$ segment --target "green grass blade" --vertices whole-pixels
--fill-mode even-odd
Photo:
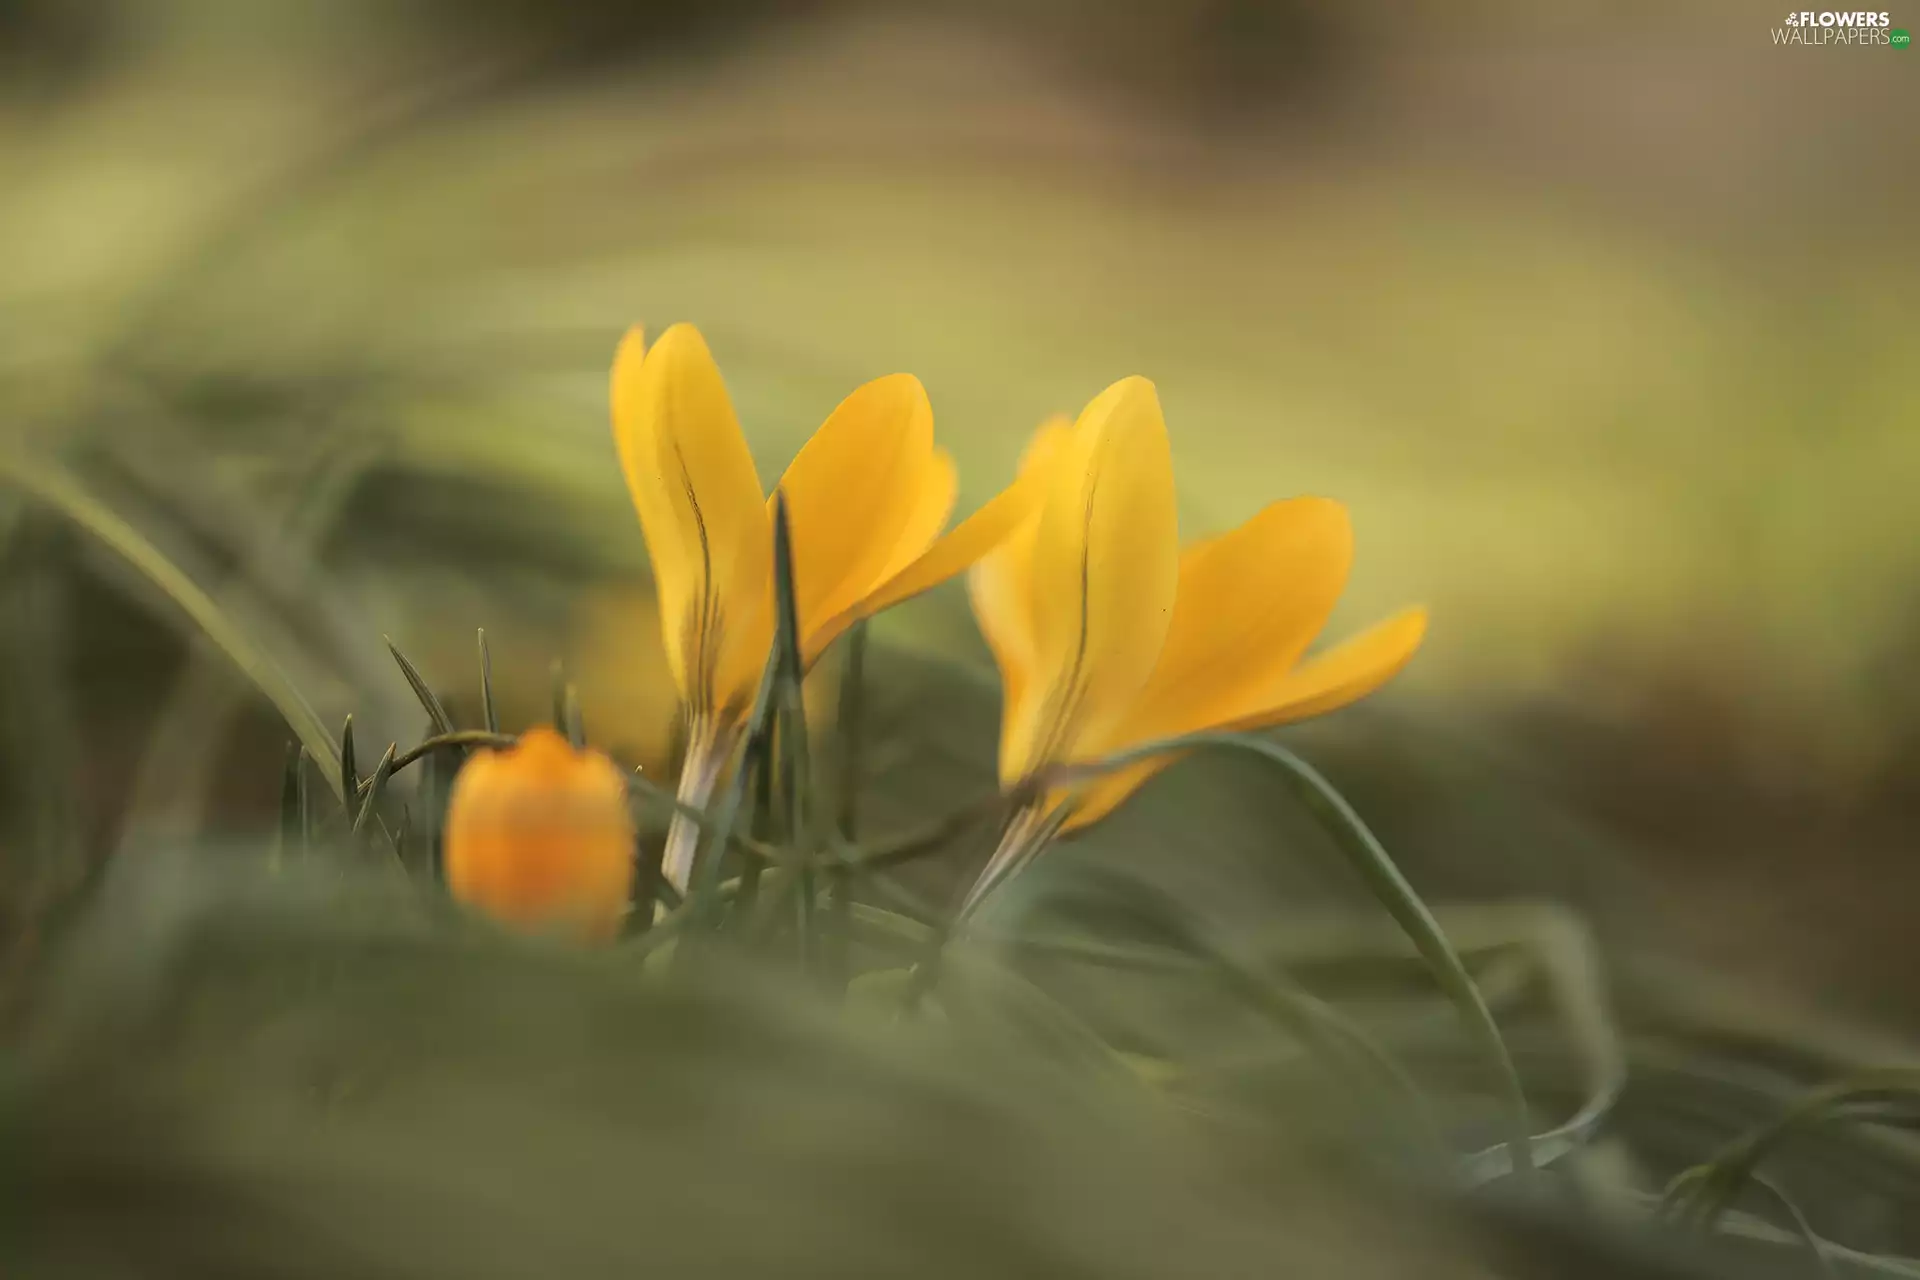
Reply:
[[[330,788],[339,788],[339,751],[331,733],[280,665],[196,582],[137,529],[98,499],[70,472],[52,460],[27,458],[13,453],[0,453],[0,477],[55,509],[127,563],[167,597],[267,698],[316,762]]]
[[[353,734],[353,717],[350,712],[345,718],[340,741],[340,788],[348,821],[356,826],[359,810],[360,780],[357,768],[356,752]]]
[[[943,851],[956,840],[995,817],[1006,820],[1006,800],[996,788],[982,795],[916,832],[865,847],[858,854],[859,866],[873,870],[902,865]]]
[[[455,732],[455,726],[443,705],[415,666],[398,648],[390,637],[383,636],[384,643],[429,718],[435,734],[444,735]]]
[[[352,829],[356,837],[363,836],[391,777],[396,755],[396,747],[390,744],[380,759],[369,781],[366,795],[355,818]]]
[[[785,842],[802,854],[794,883],[797,941],[802,969],[811,972],[816,964],[818,876],[812,864],[814,851],[811,805],[813,783],[803,685],[805,672],[798,618],[790,519],[783,493],[775,498],[773,528],[776,625],[774,649],[778,671],[775,692],[777,707],[771,744],[778,793],[785,802]]]
[[[774,768],[773,753],[776,720],[782,703],[781,686],[788,677],[790,659],[797,661],[799,646],[788,519],[784,498],[776,492],[774,503],[774,582],[776,609],[776,632],[748,720],[740,762],[710,817],[701,823],[702,847],[696,855],[689,904],[702,928],[711,925],[726,853],[732,842],[741,807],[760,770]],[[676,952],[676,961],[690,952],[690,948]]]
[[[577,750],[585,748],[587,741],[582,708],[576,685],[569,681],[564,683],[561,695],[561,711],[563,731],[571,745]]]
[[[192,435],[160,422],[144,452],[130,452],[120,436],[106,446],[116,466],[128,465],[138,483],[162,504],[159,510],[235,554],[231,571],[201,580],[221,583],[215,598],[256,597],[295,627],[319,670],[309,675],[289,666],[299,686],[312,690],[315,674],[349,694],[364,726],[370,705],[378,723],[392,725],[396,697],[383,680],[385,668],[368,661],[350,602],[328,586],[315,555],[384,448],[363,432],[326,433],[304,444],[293,491],[267,509],[252,509],[241,494],[207,475]],[[231,732],[254,692],[213,645],[195,642],[185,671],[173,682],[131,784],[117,850],[125,851],[156,831],[195,831],[204,826],[221,764],[219,752],[179,752],[180,741],[216,741]]]
[[[700,823],[704,846],[696,857],[692,888],[686,899],[702,927],[711,923],[712,913],[718,903],[724,852],[732,844],[740,810],[748,788],[757,771],[768,766],[766,759],[770,743],[775,706],[775,688],[781,664],[776,648],[766,663],[747,729],[740,763],[717,805]],[[676,951],[676,961],[688,952]]]
[[[1279,767],[1295,794],[1323,826],[1352,867],[1408,937],[1482,1051],[1503,1096],[1508,1148],[1516,1171],[1525,1174],[1534,1170],[1528,1106],[1514,1062],[1486,1001],[1436,919],[1362,819],[1328,781],[1308,763],[1281,745],[1252,735],[1223,732],[1206,732],[1147,743],[1091,764],[1056,771],[1055,780],[1069,783],[1100,775],[1149,758],[1209,748],[1250,752]]]
[[[304,745],[299,748],[295,768],[296,803],[300,853],[304,856],[310,853],[312,849],[314,827],[310,786],[308,781],[311,759],[308,749]]]
[[[1682,1173],[1668,1186],[1660,1210],[1697,1230],[1710,1230],[1730,1207],[1735,1197],[1772,1153],[1802,1131],[1845,1117],[1863,1107],[1876,1108],[1892,1100],[1908,1114],[1920,1113],[1920,1068],[1890,1068],[1862,1073],[1813,1090],[1778,1117],[1747,1132],[1708,1161]]]
[[[482,710],[484,727],[488,733],[499,733],[499,718],[492,684],[490,651],[484,629],[479,629],[477,639],[480,669]]]
[[[439,752],[463,752],[465,748],[478,747],[504,749],[513,747],[519,741],[514,736],[487,732],[480,730],[460,730],[427,738],[406,751],[397,755],[392,771],[397,774]],[[364,782],[361,788],[363,794],[367,788]]]
[[[851,843],[857,840],[859,787],[863,763],[865,705],[865,660],[868,641],[868,624],[863,620],[854,624],[846,636],[843,668],[836,719],[835,826],[842,840]]]
[[[1814,1229],[1796,1199],[1774,1181],[1756,1174],[1750,1177],[1751,1184],[1761,1188],[1781,1207],[1806,1249],[1813,1266],[1824,1280],[1838,1280],[1839,1273],[1835,1263],[1830,1257],[1828,1244]]]
[[[835,827],[838,840],[850,844],[857,838],[859,789],[864,765],[865,660],[868,638],[868,624],[862,620],[854,624],[845,640],[845,653],[836,718]],[[852,923],[848,913],[852,886],[852,871],[842,859],[835,859],[829,879],[829,902],[832,908],[826,945],[826,978],[834,992],[844,992],[850,977],[849,937]]]

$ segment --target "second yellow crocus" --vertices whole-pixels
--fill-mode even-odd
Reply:
[[[1322,498],[1274,502],[1232,532],[1180,549],[1169,441],[1154,385],[1138,377],[1119,382],[1094,399],[1075,422],[1043,426],[1022,464],[1023,478],[1045,484],[1045,502],[969,576],[975,613],[1001,670],[1004,694],[999,773],[1005,790],[1018,792],[1051,766],[1089,762],[1147,742],[1208,730],[1248,730],[1304,719],[1355,701],[1383,685],[1411,659],[1425,633],[1426,612],[1410,608],[1315,656],[1305,655],[1342,593],[1352,558],[1352,536],[1344,507]],[[1101,777],[1073,796],[1059,789],[1037,795],[1011,828],[980,886],[984,889],[1053,832],[1079,829],[1106,816],[1173,757],[1158,756]]]
[[[637,327],[619,345],[610,379],[614,438],[653,564],[668,662],[688,718],[688,752],[680,787],[681,802],[703,807],[736,744],[768,658],[774,633],[772,511],[716,363],[699,331],[683,323],[667,329],[649,349]],[[954,463],[933,441],[933,415],[923,386],[911,375],[892,375],[860,386],[834,410],[792,461],[778,485],[788,510],[797,618],[803,665],[810,665],[851,625],[965,570],[1021,524],[1038,503],[1037,484],[1011,486],[943,536],[958,491]],[[698,834],[687,822],[675,821],[662,872],[677,889],[686,890]]]

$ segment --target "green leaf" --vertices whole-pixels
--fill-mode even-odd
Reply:
[[[338,788],[338,750],[330,732],[278,662],[216,602],[209,593],[132,524],[95,497],[70,471],[51,459],[31,459],[14,452],[0,453],[0,476],[55,509],[130,565],[165,595],[269,700],[317,763],[330,787]]]
[[[344,721],[340,742],[341,793],[344,798],[343,803],[349,823],[356,826],[359,809],[360,781],[357,770],[356,753],[353,735],[353,716],[349,712]]]
[[[371,777],[366,796],[353,823],[352,831],[356,838],[363,837],[367,827],[376,810],[393,770],[396,756],[396,747],[390,744],[377,764],[375,772]]]
[[[1770,1179],[1755,1174],[1750,1176],[1751,1183],[1762,1188],[1781,1206],[1807,1250],[1815,1268],[1825,1280],[1837,1280],[1838,1272],[1829,1254],[1830,1246],[1813,1228],[1810,1221],[1795,1199],[1783,1188]]]
[[[445,735],[455,731],[455,727],[444,706],[433,692],[418,670],[397,647],[390,637],[382,637],[389,651],[428,717],[436,734]]]
[[[1752,1129],[1709,1160],[1680,1174],[1669,1184],[1661,1203],[1661,1213],[1700,1232],[1712,1229],[1762,1163],[1775,1150],[1802,1131],[1845,1117],[1864,1107],[1876,1109],[1892,1100],[1908,1114],[1920,1113],[1920,1068],[1890,1068],[1861,1073],[1812,1090],[1776,1119]]]
[[[432,736],[397,756],[392,771],[397,774],[439,752],[453,752],[457,754],[470,747],[483,747],[495,749],[505,749],[514,746],[519,740],[513,736],[487,732],[482,730],[458,730],[450,733]],[[367,785],[363,783],[361,789],[364,794]]]
[[[250,509],[241,491],[224,483],[198,454],[190,433],[163,419],[129,451],[119,437],[105,451],[115,472],[124,468],[163,505],[154,513],[177,525],[190,525],[216,545],[234,552],[234,565],[224,573],[192,574],[190,560],[181,563],[196,579],[214,585],[215,598],[244,609],[234,617],[273,653],[272,628],[258,628],[248,614],[265,605],[296,631],[310,661],[287,667],[298,688],[342,686],[352,691],[365,728],[365,713],[371,705],[378,723],[392,723],[395,697],[361,645],[352,610],[318,570],[317,549],[337,527],[341,513],[383,451],[362,432],[327,432],[301,442],[292,491],[275,494],[270,508]],[[131,783],[118,849],[131,849],[151,830],[194,829],[204,824],[222,762],[218,752],[180,752],[177,743],[219,740],[231,731],[258,690],[235,676],[231,662],[212,644],[193,644],[184,673],[172,684]]]
[[[1287,972],[1245,958],[1216,939],[1213,931],[1172,893],[1127,875],[1088,869],[1078,881],[1094,880],[1102,902],[1144,925],[1165,942],[1149,946],[1122,946],[1070,937],[1060,939],[970,934],[977,939],[1003,943],[1017,954],[1042,955],[1106,967],[1188,975],[1218,984],[1243,1006],[1285,1033],[1291,1042],[1307,1050],[1336,1086],[1357,1093],[1362,1116],[1374,1117],[1386,1102],[1399,1122],[1390,1132],[1417,1134],[1423,1157],[1445,1156],[1447,1146],[1423,1094],[1402,1066],[1360,1026],[1299,986]]]
[[[577,750],[584,749],[587,742],[582,709],[577,688],[571,681],[564,683],[561,695],[561,711],[563,731],[571,745]]]
[[[813,971],[817,961],[817,933],[818,877],[811,861],[815,846],[811,808],[813,782],[810,755],[810,731],[804,710],[804,670],[794,582],[790,520],[783,494],[776,497],[773,527],[775,578],[776,633],[774,647],[781,671],[776,686],[777,709],[772,745],[779,791],[786,803],[785,838],[802,856],[794,882],[797,942],[803,971]]]
[[[1477,1043],[1504,1096],[1508,1147],[1515,1170],[1529,1174],[1534,1168],[1528,1106],[1519,1076],[1493,1015],[1458,954],[1429,909],[1358,814],[1319,772],[1284,746],[1253,735],[1223,732],[1203,732],[1143,744],[1090,764],[1069,766],[1052,771],[1044,781],[1072,785],[1149,758],[1207,748],[1221,748],[1252,753],[1278,766],[1297,797],[1318,820],[1376,898],[1406,934]]]
[[[718,903],[724,851],[730,846],[747,785],[755,771],[763,766],[771,731],[775,701],[773,692],[780,666],[777,653],[769,657],[748,723],[741,762],[716,806],[700,826],[706,838],[697,859],[688,905],[703,926],[711,922],[711,914]],[[689,952],[676,952],[676,961]]]
[[[835,825],[838,840],[850,844],[857,838],[859,790],[863,768],[865,680],[865,660],[869,631],[865,619],[855,622],[845,639],[845,653],[836,718]],[[843,993],[850,976],[849,939],[852,924],[848,913],[852,887],[852,871],[844,860],[837,859],[830,875],[829,900],[832,910],[827,933],[825,978],[832,991]]]
[[[1120,1059],[1113,1048],[1069,1009],[1012,969],[965,949],[946,958],[951,979],[940,988],[945,1005],[956,1017],[980,1007],[967,996],[991,996],[993,1009],[1004,1024],[1040,1048],[1050,1050],[1067,1062],[1105,1077],[1139,1087],[1139,1075]]]
[[[483,723],[489,733],[499,733],[499,720],[491,676],[491,664],[489,647],[484,629],[479,629],[477,638],[480,668]]]
[[[311,756],[304,744],[300,749],[295,768],[300,852],[304,856],[311,852],[314,826],[310,788],[308,779]]]

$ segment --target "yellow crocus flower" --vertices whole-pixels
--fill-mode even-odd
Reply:
[[[599,752],[577,750],[553,729],[539,727],[526,732],[510,749],[476,751],[459,772],[449,799],[443,845],[447,881],[452,897],[504,924],[525,929],[556,932],[585,941],[606,941],[615,936],[628,910],[632,884],[635,832],[630,816],[626,774]]]
[[[1164,418],[1153,383],[1134,376],[1096,396],[1071,426],[1061,419],[1041,428],[1022,463],[1022,475],[1045,483],[1044,504],[969,574],[973,609],[998,663],[1005,689],[999,773],[1004,789],[1017,791],[1050,766],[1088,762],[1146,742],[1207,730],[1250,730],[1315,716],[1366,696],[1396,674],[1417,650],[1427,623],[1424,609],[1408,609],[1313,657],[1305,656],[1344,588],[1351,560],[1351,529],[1341,504],[1317,497],[1275,502],[1229,533],[1179,549],[1171,458]],[[1008,845],[1041,837],[1053,822],[1070,832],[1104,817],[1172,759],[1162,755],[1099,778],[1082,790],[1071,808],[1060,790],[1039,798],[1008,832]],[[1032,852],[1003,846],[1001,862]]]
[[[666,330],[649,349],[639,328],[630,331],[616,353],[611,378],[613,433],[653,564],[668,662],[688,718],[688,754],[679,792],[683,804],[704,806],[743,728],[774,637],[772,511],[715,361],[697,329],[681,323]],[[803,665],[811,665],[847,627],[964,571],[1021,523],[1040,498],[1035,483],[1013,485],[942,536],[956,497],[957,477],[950,455],[934,446],[932,412],[923,386],[912,375],[896,374],[861,385],[836,408],[791,462],[777,487],[786,502],[791,538],[796,610]],[[678,820],[662,865],[668,880],[684,892],[690,875],[696,832]]]

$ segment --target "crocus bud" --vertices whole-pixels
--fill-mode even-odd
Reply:
[[[511,749],[477,751],[462,768],[452,789],[444,836],[444,859],[448,886],[455,899],[507,925],[591,941],[606,941],[615,935],[630,904],[635,837],[624,774],[612,760],[598,752],[578,750],[551,728],[529,730]]]

